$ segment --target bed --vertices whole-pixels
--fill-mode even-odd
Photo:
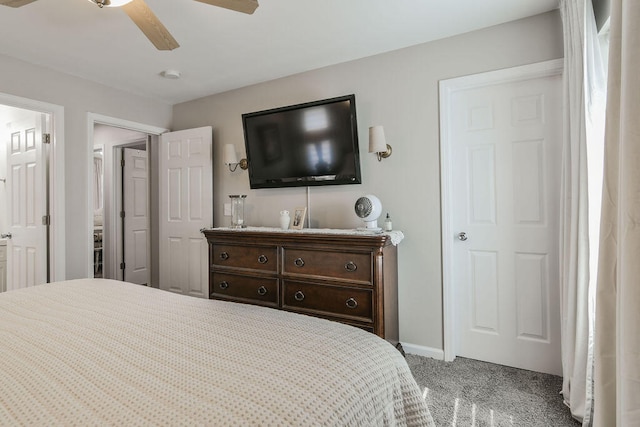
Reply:
[[[356,328],[330,321],[256,306],[188,297],[133,284],[103,279],[81,279],[47,284],[0,294],[0,425],[430,425],[434,425],[427,406],[403,357],[392,345],[374,335]]]

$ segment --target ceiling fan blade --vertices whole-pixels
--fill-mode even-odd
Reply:
[[[180,46],[177,42],[143,0],[135,0],[121,7],[125,12],[134,22],[158,50],[172,50]]]
[[[37,0],[0,0],[0,5],[2,5],[17,8],[33,2]]]
[[[231,10],[248,14],[253,14],[259,5],[257,0],[197,0],[197,1],[208,4],[224,8]]]

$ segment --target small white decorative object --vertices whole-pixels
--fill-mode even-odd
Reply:
[[[283,209],[280,213],[280,228],[286,231],[289,227],[290,222],[290,218],[289,211]]]

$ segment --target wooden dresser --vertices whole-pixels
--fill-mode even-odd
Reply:
[[[249,229],[235,230],[227,228],[218,228],[203,231],[209,243],[210,278],[209,282],[210,298],[254,304],[321,317],[345,323],[365,329],[389,341],[398,343],[397,266],[397,249],[387,234],[323,234],[316,232]]]

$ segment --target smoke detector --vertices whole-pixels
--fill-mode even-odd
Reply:
[[[174,80],[179,79],[181,75],[180,71],[172,69],[167,69],[169,70],[161,71],[160,75],[165,78]]]

